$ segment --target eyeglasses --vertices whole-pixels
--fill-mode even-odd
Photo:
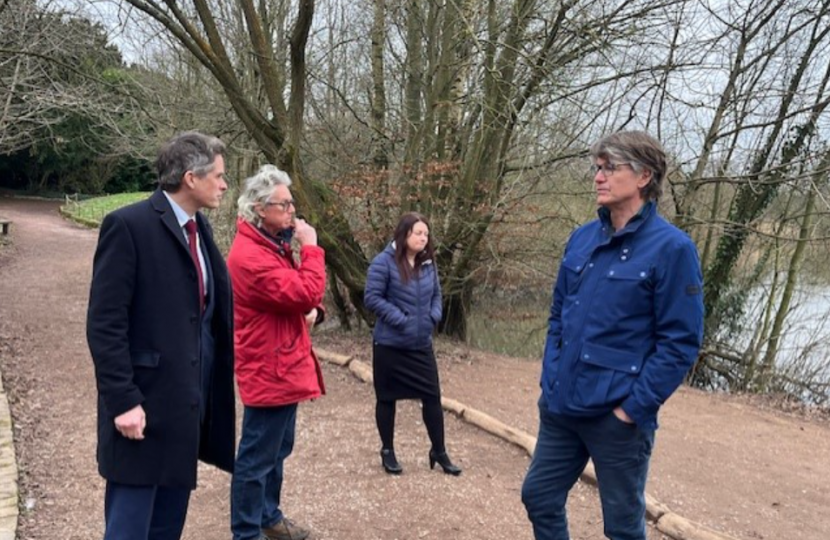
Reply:
[[[617,164],[611,163],[605,163],[601,165],[595,164],[590,165],[590,171],[594,177],[599,171],[606,178],[612,175],[621,167],[627,167],[631,168],[631,163],[621,163]]]
[[[276,206],[280,207],[284,211],[288,211],[289,207],[294,207],[296,210],[296,205],[294,199],[289,200],[277,202],[269,201],[264,202],[265,206]]]

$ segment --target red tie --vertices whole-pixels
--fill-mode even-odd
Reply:
[[[202,311],[204,311],[205,305],[205,294],[202,270],[198,255],[197,238],[197,223],[192,219],[185,223],[185,227],[188,237],[188,242],[191,256],[196,267],[198,278],[200,307]]]

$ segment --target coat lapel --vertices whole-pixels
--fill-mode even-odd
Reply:
[[[162,192],[161,189],[157,189],[149,199],[155,211],[159,213],[161,220],[165,227],[173,235],[177,242],[185,251],[188,256],[190,256],[189,248],[184,237],[184,235],[171,206]]]

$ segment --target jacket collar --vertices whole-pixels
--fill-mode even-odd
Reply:
[[[606,231],[609,237],[632,233],[638,230],[656,211],[656,201],[648,201],[642,205],[638,212],[633,216],[630,219],[623,228],[617,231],[613,228],[610,211],[606,208],[601,206],[597,211],[599,219],[603,226],[603,230]]]
[[[257,244],[262,246],[283,256],[291,256],[292,253],[290,243],[286,242],[283,238],[273,236],[258,228],[243,218],[237,219],[237,227],[238,233],[244,236]]]
[[[165,191],[161,191],[168,203],[176,217],[179,226],[183,228],[188,221],[195,218],[195,214],[192,216],[188,215],[186,211]]]
[[[393,260],[395,259],[396,247],[396,241],[392,240],[383,251],[391,256]],[[421,266],[429,265],[433,263],[432,259],[428,259],[421,262]]]
[[[181,227],[175,213],[160,187],[150,196],[149,201],[154,210],[160,214],[160,218],[167,229],[171,232],[178,242],[185,250],[189,250]],[[195,218],[198,225],[201,225],[198,211]]]

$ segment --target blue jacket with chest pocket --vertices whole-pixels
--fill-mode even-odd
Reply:
[[[656,429],[658,409],[678,387],[697,358],[702,339],[703,323],[702,278],[696,247],[689,237],[657,214],[655,202],[650,202],[620,231],[613,231],[608,210],[600,209],[600,218],[577,229],[568,241],[554,289],[541,381],[543,399],[551,412],[567,416],[588,417],[604,416],[619,405],[639,427]]]

